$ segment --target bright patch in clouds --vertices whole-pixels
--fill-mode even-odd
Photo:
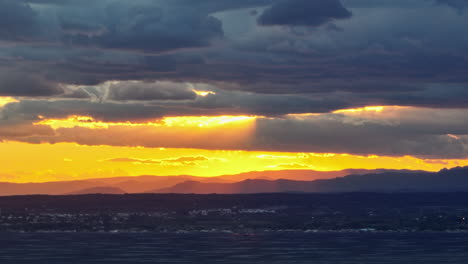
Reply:
[[[212,91],[207,91],[195,90],[194,88],[193,92],[194,92],[199,96],[205,97],[209,95],[215,95],[216,93]]]
[[[0,95],[0,107],[2,107],[10,103],[12,103],[19,102],[19,101],[12,97],[1,97]]]
[[[409,107],[395,106],[365,106],[367,107],[349,109],[345,109],[333,111],[333,113],[338,114],[353,114],[372,113],[380,113],[385,111],[403,109]]]
[[[250,116],[221,116],[209,117],[204,116],[200,117],[170,117],[162,119],[162,123],[167,126],[172,127],[211,127],[222,126],[228,124],[239,124],[246,123],[254,121],[258,117]]]
[[[86,116],[71,116],[65,119],[44,119],[35,123],[35,125],[46,125],[51,127],[54,129],[79,127],[95,129],[107,129],[111,127],[121,126],[136,127],[215,127],[230,124],[240,124],[254,121],[257,117],[251,116],[217,116],[213,117],[203,116],[199,117],[195,116],[173,117],[168,117],[152,122],[139,123],[125,122],[104,122],[96,120],[94,118]]]

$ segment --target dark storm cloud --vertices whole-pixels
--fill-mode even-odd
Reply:
[[[362,93],[346,92],[302,94],[261,94],[238,91],[221,83],[217,85],[205,84],[190,84],[165,81],[153,82],[139,82],[134,81],[110,83],[99,86],[92,86],[77,88],[69,88],[61,97],[87,100],[23,100],[19,103],[13,104],[5,108],[4,112],[10,117],[19,116],[28,120],[35,120],[38,114],[50,118],[64,118],[71,115],[81,115],[90,116],[99,120],[132,121],[156,119],[166,116],[189,115],[253,115],[271,117],[278,117],[289,114],[318,113],[326,113],[341,109],[363,107],[369,105],[395,105],[429,107],[437,106],[449,108],[454,107],[465,108],[468,96],[467,91],[463,86],[456,86],[434,85],[419,89],[408,87],[395,87],[393,92],[384,93],[373,91],[371,85],[367,91],[362,87]],[[204,91],[213,92],[204,96],[197,96],[193,90]],[[128,101],[128,103],[117,103],[116,101]]]
[[[257,22],[262,25],[283,25],[306,26],[319,26],[335,19],[343,19],[351,17],[351,12],[344,8],[339,0],[280,0],[262,13]]]
[[[416,90],[412,90],[396,92],[389,92],[385,94],[381,92],[379,93],[369,93],[361,96],[362,101],[374,102],[374,104],[411,106],[428,107],[459,108],[466,108],[468,104],[468,85],[464,84],[446,84],[438,83],[440,84],[426,85],[420,85],[424,89]]]
[[[212,40],[223,37],[222,22],[208,13],[209,9],[201,10],[184,5],[165,1],[86,1],[78,3],[71,1],[19,1],[1,0],[0,5],[1,15],[0,24],[2,28],[0,32],[0,39],[5,40],[35,43],[40,42],[48,42],[68,45],[145,52],[161,52],[187,48],[191,48],[209,46]],[[49,4],[57,4],[53,7],[32,7],[30,3]],[[42,38],[31,38],[38,35]],[[218,9],[223,9],[221,5]]]
[[[281,149],[282,151],[332,153],[346,153],[362,155],[372,154],[390,156],[399,156],[410,155],[425,158],[468,158],[468,138],[464,136],[451,136],[450,132],[460,135],[467,135],[468,120],[464,116],[465,112],[422,111],[413,115],[410,110],[400,113],[409,115],[407,117],[401,116],[394,118],[383,117],[378,120],[359,117],[343,116],[339,114],[331,115],[314,116],[306,118],[264,119],[257,120],[256,139],[253,144],[255,149],[268,150]],[[445,120],[433,121],[434,116]]]
[[[466,46],[468,42],[461,33],[468,26],[467,19],[455,11],[428,0],[388,1],[343,0],[344,6],[337,1],[278,1],[260,0],[226,1],[201,0],[196,2],[184,0],[134,1],[37,1],[14,1],[15,5],[34,12],[35,37],[22,39],[21,45],[9,46],[0,51],[0,62],[11,67],[25,67],[43,79],[57,84],[96,85],[109,80],[170,80],[180,82],[229,83],[219,88],[242,90],[257,93],[283,94],[334,93],[338,91],[353,92],[358,98],[360,93],[372,91],[377,95],[398,91],[407,86],[410,93],[424,88],[427,83],[468,83]],[[257,25],[257,17],[251,15],[251,7],[267,13],[272,10],[285,19],[297,19],[296,23],[312,25],[321,19],[325,21],[335,20],[333,25],[341,30],[330,30],[326,27],[294,27],[295,22],[291,22],[289,27],[265,27]],[[331,10],[342,10],[355,14],[347,19],[338,19]],[[437,24],[430,18],[436,15],[443,21]],[[449,105],[451,103],[440,100],[439,104]],[[308,13],[294,14],[297,9]],[[276,8],[286,4],[288,8]],[[11,42],[11,37],[2,39]],[[164,55],[147,53],[168,53]]]
[[[226,87],[226,84],[219,84],[214,86],[195,84],[195,89],[214,91],[216,94],[211,94],[186,103],[174,103],[180,105],[186,105],[196,109],[210,109],[230,112],[242,114],[265,116],[279,116],[289,114],[316,113],[326,113],[341,109],[356,108],[372,105],[392,105],[447,108],[465,108],[468,104],[468,90],[465,85],[457,85],[437,84],[431,85],[421,84],[413,86],[399,85],[384,85],[377,83],[362,83],[341,84],[335,83],[330,86],[320,86],[315,93],[277,94],[265,94],[237,91],[235,87]],[[280,88],[288,87],[285,85],[271,85],[270,89],[274,87],[281,93]],[[297,85],[299,89],[306,89]],[[315,86],[310,86],[311,90]],[[328,87],[328,92],[324,89]],[[259,90],[259,87],[253,88]]]
[[[29,38],[36,33],[36,22],[37,14],[28,4],[13,0],[0,0],[0,39],[13,40],[24,40]]]
[[[265,5],[270,3],[274,0],[247,0],[234,2],[225,0],[216,1],[208,0],[197,1],[195,6],[193,1],[179,0],[170,1],[164,0],[151,1],[147,0],[123,1],[116,0],[104,1],[78,1],[32,0],[24,0],[15,5],[24,7],[34,13],[29,4],[45,4],[54,6],[45,9],[38,8],[42,14],[41,19],[35,22],[37,30],[44,30],[51,31],[48,41],[57,41],[67,45],[132,51],[136,52],[157,53],[190,48],[197,48],[209,46],[212,41],[223,37],[222,22],[211,14],[215,12],[231,9]],[[16,20],[20,20],[23,16],[12,15]]]
[[[109,5],[105,11],[105,15],[103,19],[104,25],[102,28],[84,24],[68,24],[71,29],[78,31],[82,29],[86,32],[91,30],[97,32],[93,37],[86,34],[74,34],[70,36],[65,36],[65,41],[74,43],[80,45],[91,46],[95,45],[103,48],[116,49],[124,49],[148,52],[158,52],[186,48],[201,47],[210,45],[210,41],[223,36],[222,26],[219,20],[206,14],[195,14],[188,12],[178,13],[176,9],[174,13],[151,4],[139,6],[123,5],[120,2],[113,5]],[[63,21],[61,26],[67,25],[67,21]]]
[[[99,120],[133,122],[158,119],[165,116],[222,115],[236,114],[266,116],[258,121],[256,139],[241,146],[233,144],[225,147],[293,151],[330,151],[366,154],[466,157],[466,120],[458,114],[440,116],[433,122],[427,119],[422,123],[416,118],[397,126],[396,120],[377,122],[337,115],[322,116],[303,120],[286,117],[292,113],[328,113],[339,109],[376,105],[422,106],[446,111],[450,108],[468,108],[468,40],[465,33],[468,26],[468,14],[462,10],[468,1],[446,0],[322,0],[197,0],[74,1],[68,0],[0,0],[0,96],[20,96],[22,102],[10,104],[0,109],[3,134],[13,137],[14,125],[5,126],[6,121],[24,122],[23,131],[39,129],[31,124],[41,115],[47,118],[64,118],[71,115],[91,116]],[[145,140],[121,130],[118,138],[111,138],[105,131],[67,130],[58,137],[49,129],[42,128],[30,136],[25,132],[21,137],[33,142],[79,141],[88,144],[118,144],[122,141],[129,145],[146,144]],[[183,141],[172,146],[183,147],[203,147],[203,143]],[[215,92],[204,97],[195,95],[192,89]],[[148,146],[155,147],[163,145],[156,137]],[[434,116],[434,112],[417,112],[417,116]],[[24,98],[33,96],[48,97],[37,100]],[[139,131],[149,137],[154,133]],[[212,148],[224,148],[213,143]]]
[[[17,103],[12,103],[0,108],[0,122],[3,120],[23,120],[27,122],[38,121],[40,116],[46,119],[61,119],[76,115],[79,116],[88,116],[100,121],[111,122],[140,122],[153,121],[168,116],[192,116],[205,115],[209,116],[221,114],[227,115],[231,112],[215,108],[196,108],[190,107],[182,103],[177,104],[169,103],[152,104],[146,103],[140,103],[133,101],[129,103],[121,103],[110,101],[102,101],[102,91],[97,91],[95,95],[88,89],[87,93],[96,100],[92,101],[75,99],[65,99],[43,100],[23,100]]]
[[[155,119],[160,118],[168,112],[164,109],[156,106],[149,107],[141,104],[129,104],[107,103],[92,102],[79,100],[61,100],[55,101],[37,100],[31,101],[23,101],[5,106],[0,115],[12,119],[16,117],[23,120],[35,121],[39,120],[38,116],[42,116],[46,118],[64,118],[75,115],[84,116],[90,116],[98,120],[109,121],[118,121]]]
[[[232,91],[228,87],[223,87],[224,89],[215,88],[212,86],[207,86],[208,89],[203,89],[204,85],[195,85],[195,89],[214,91],[216,94],[209,94],[203,97],[198,97],[197,99],[186,104],[195,109],[219,109],[223,113],[228,112],[242,114],[264,116],[279,116],[291,113],[324,113],[339,109],[360,106],[360,104],[349,101],[345,98],[338,96],[330,96],[322,94],[317,94],[314,96],[303,94],[292,95],[262,94],[258,94],[246,92]]]
[[[446,4],[455,8],[463,9],[467,7],[468,5],[468,1],[466,0],[435,0],[439,3],[442,4]]]
[[[46,80],[40,76],[34,75],[36,74],[30,72],[12,71],[4,71],[0,73],[0,96],[49,96],[61,94],[63,93],[63,89],[57,84]]]

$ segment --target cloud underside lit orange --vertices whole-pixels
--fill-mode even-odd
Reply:
[[[32,144],[8,141],[0,143],[0,158],[2,162],[2,170],[0,174],[0,181],[17,182],[39,182],[72,180],[102,177],[135,176],[142,175],[191,175],[208,177],[229,174],[234,174],[251,171],[308,169],[326,171],[354,168],[376,169],[380,168],[430,170],[435,171],[445,167],[464,166],[468,165],[468,160],[425,160],[408,156],[400,157],[360,156],[345,154],[319,153],[301,153],[211,150],[197,149],[176,149],[110,146],[85,146],[72,143],[44,144]]]
[[[160,148],[158,147],[179,148],[222,149],[235,149],[240,145],[248,145],[254,133],[256,116],[198,116],[168,117],[158,120],[143,123],[121,122],[102,122],[86,116],[71,116],[65,119],[44,119],[34,124],[35,129],[50,129],[35,140],[34,136],[30,141],[49,142],[72,142],[84,145],[102,145]]]
[[[209,177],[253,171],[306,169],[324,171],[342,170],[352,168],[367,169],[386,168],[436,171],[446,167],[468,166],[468,160],[458,159],[428,159],[411,156],[357,155],[342,153],[326,153],[292,152],[276,150],[259,150],[250,146],[262,138],[256,134],[256,121],[267,117],[247,116],[192,116],[170,117],[144,122],[103,122],[87,116],[72,116],[62,119],[49,119],[40,116],[38,121],[31,125],[15,126],[10,129],[4,128],[0,132],[7,137],[0,144],[0,159],[2,163],[0,174],[0,182],[39,182],[73,180],[102,177],[134,176],[143,175],[189,175]],[[334,115],[364,116],[370,120],[384,117],[397,118],[406,107],[393,107],[373,106],[364,108],[335,111]],[[300,120],[319,114],[305,114],[288,116]],[[459,140],[457,135],[446,135],[452,140]],[[33,136],[29,133],[21,133],[22,130],[35,131]],[[15,99],[5,99],[4,102],[11,102]],[[9,133],[13,138],[8,138]]]

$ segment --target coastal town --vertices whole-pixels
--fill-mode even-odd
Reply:
[[[0,198],[0,203],[4,206],[0,213],[0,231],[49,232],[223,232],[244,233],[290,231],[307,232],[404,232],[443,231],[462,232],[468,229],[468,207],[465,194],[440,195],[448,202],[458,199],[460,203],[451,203],[450,207],[442,204],[443,200],[426,199],[426,194],[344,194],[340,195],[318,194],[265,194],[263,195],[234,195],[230,196],[210,195],[138,195],[108,196],[96,195],[52,197],[48,196],[35,197],[34,201],[27,197]],[[126,206],[124,201],[137,199],[147,205],[137,208]],[[376,203],[372,200],[377,195],[381,197],[393,198],[392,202]],[[178,198],[179,203],[171,204],[163,203],[169,196]],[[65,207],[71,199],[81,204],[81,207]],[[88,204],[89,199],[97,199],[101,199],[102,204]],[[5,200],[9,200],[14,203],[6,206]],[[22,207],[26,199],[28,207]],[[407,200],[406,204],[397,202]]]

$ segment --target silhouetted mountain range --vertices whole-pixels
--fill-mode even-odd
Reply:
[[[86,189],[90,189],[98,187],[109,187],[118,188],[127,193],[141,193],[153,189],[167,188],[186,181],[193,180],[203,182],[220,181],[219,179],[215,179],[186,176],[141,176],[137,177],[122,177],[103,179],[93,179],[74,181],[51,182],[41,183],[0,183],[0,196],[19,195],[44,194],[51,195],[59,195],[79,192]]]
[[[42,194],[52,195],[101,193],[108,194],[135,193],[218,193],[222,194],[233,193],[258,193],[281,192],[349,192],[370,191],[374,192],[421,191],[437,192],[442,191],[468,191],[468,167],[462,168],[444,169],[437,173],[421,171],[399,170],[349,170],[326,172],[307,170],[279,171],[252,172],[235,175],[227,175],[209,178],[190,176],[149,176],[109,178],[59,182],[35,183],[0,183],[0,196]]]
[[[148,176],[126,177],[104,178],[70,181],[38,183],[0,183],[0,196],[39,194],[58,195],[78,192],[84,189],[106,186],[118,188],[128,193],[142,193],[154,190],[172,187],[174,185],[188,181],[195,181],[205,183],[232,183],[242,181],[248,179],[263,179],[274,180],[282,178],[285,179],[308,181],[318,179],[326,179],[340,177],[351,174],[380,173],[388,170],[349,170],[325,172],[309,170],[288,170],[286,171],[274,171],[252,172],[243,173],[235,175],[226,175],[208,178],[184,175],[178,176]]]
[[[288,192],[400,192],[404,191],[413,192],[449,192],[468,191],[468,167],[463,168],[445,169],[437,173],[427,172],[406,172],[390,171],[379,173],[375,173],[360,175],[353,175],[332,179],[308,181],[296,181],[280,179],[272,181],[266,180],[247,180],[235,183],[204,183],[192,181],[181,183],[169,188],[154,190],[155,193],[191,193],[200,194],[217,193],[222,194],[245,193],[265,193]]]
[[[127,193],[123,190],[119,188],[113,187],[96,187],[92,188],[89,188],[85,189],[70,193],[67,195],[78,195],[97,194],[123,194]]]

